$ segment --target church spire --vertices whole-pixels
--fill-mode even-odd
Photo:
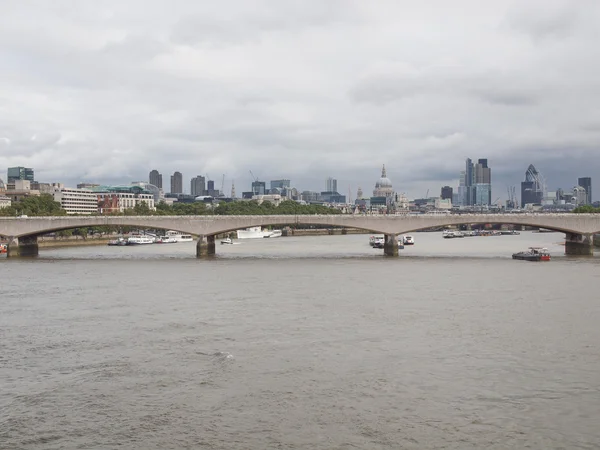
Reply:
[[[382,178],[387,178],[385,164],[383,164],[382,171]]]

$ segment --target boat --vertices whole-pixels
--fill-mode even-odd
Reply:
[[[370,245],[374,248],[383,248],[385,242],[385,238],[382,236],[372,236],[370,240]]]
[[[3,243],[1,243],[0,246],[0,254],[6,254],[8,252],[8,248],[7,244]]]
[[[520,232],[513,230],[502,230],[500,231],[501,235],[520,235]]]
[[[142,245],[153,244],[155,243],[155,239],[149,236],[141,235],[137,235],[139,236],[132,236],[127,239],[127,244],[125,245]]]
[[[414,245],[414,237],[411,235],[407,235],[403,237],[403,244],[406,245]]]
[[[375,238],[373,242],[372,247],[378,249],[383,249],[385,245],[385,238],[383,237],[375,237]],[[400,249],[404,249],[404,245],[403,241],[400,237],[398,240],[398,248]]]
[[[271,230],[268,235],[264,236],[266,238],[274,238],[281,237],[282,235],[282,230]]]
[[[177,231],[169,230],[165,233],[165,238],[169,238],[175,240],[175,242],[192,242],[193,240],[193,236],[188,234],[184,234]]]
[[[119,238],[112,240],[111,240],[106,244],[109,246],[123,246],[127,245],[127,240],[122,237],[119,237]]]
[[[531,261],[550,261],[551,258],[547,248],[539,247],[530,247],[528,251],[519,252],[512,255],[512,259]]]
[[[454,238],[461,238],[465,237],[465,234],[464,233],[460,231],[450,230],[444,230],[443,234],[442,232],[442,237],[447,239]]]
[[[168,236],[161,236],[157,238],[156,237],[155,243],[160,244],[176,243],[178,242],[175,238]]]
[[[223,239],[219,242],[223,245],[224,244],[232,245],[233,243],[232,239],[228,237]]]
[[[237,239],[249,239],[260,238],[271,237],[272,231],[267,230],[263,229],[259,226],[254,227],[250,227],[242,230],[237,230]],[[279,231],[281,230],[276,230]]]

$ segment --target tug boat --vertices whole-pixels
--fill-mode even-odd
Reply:
[[[550,261],[551,258],[547,248],[539,247],[530,247],[528,251],[519,252],[512,255],[513,259],[529,261]]]

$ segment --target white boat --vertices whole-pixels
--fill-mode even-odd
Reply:
[[[414,237],[411,235],[407,235],[403,237],[403,241],[404,245],[414,245]]]
[[[232,239],[228,237],[223,239],[219,242],[222,244],[225,244],[232,245],[233,243]]]
[[[370,239],[370,245],[374,248],[383,248],[385,243],[385,238],[382,236],[372,236]]]
[[[171,239],[175,240],[175,242],[192,242],[193,240],[193,236],[188,234],[183,234],[177,231],[170,230],[165,233],[165,237]]]
[[[138,235],[140,236],[132,236],[127,239],[127,245],[140,245],[153,244],[155,243],[155,239],[153,237],[142,235]]]
[[[118,238],[114,240],[110,240],[107,245],[112,246],[123,246],[127,245],[127,240],[122,237],[118,237]]]
[[[176,243],[178,242],[175,238],[166,236],[160,236],[162,237],[158,237],[155,241],[155,243],[160,244],[172,243]]]
[[[272,232],[268,230],[263,229],[259,226],[255,227],[252,227],[241,230],[237,230],[237,239],[250,239],[270,237]],[[279,231],[281,230],[276,230]]]
[[[267,238],[274,238],[281,237],[282,235],[282,230],[273,230],[271,231],[270,231],[269,235],[265,236]]]

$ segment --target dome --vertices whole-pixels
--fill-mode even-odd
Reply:
[[[391,180],[387,177],[386,172],[385,165],[383,165],[381,178],[377,181],[375,187],[378,188],[392,188],[392,184]]]

